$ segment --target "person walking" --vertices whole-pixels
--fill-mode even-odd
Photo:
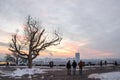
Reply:
[[[71,64],[70,60],[69,60],[66,65],[67,71],[67,75],[71,75]]]
[[[76,74],[76,70],[77,64],[75,60],[74,59],[72,64],[73,70],[73,75],[75,75]]]
[[[83,72],[82,71],[84,64],[84,62],[80,60],[79,64],[78,62],[79,69],[79,73],[81,76]]]

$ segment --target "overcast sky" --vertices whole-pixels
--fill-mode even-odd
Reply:
[[[55,29],[59,30],[59,31],[63,37],[63,41],[61,43],[58,47],[53,47],[50,49],[45,51],[49,53],[52,52],[54,57],[74,57],[74,53],[79,51],[81,54],[81,58],[105,58],[120,57],[120,29],[120,0],[0,0],[0,49],[1,53],[7,52],[7,51],[3,49],[7,48],[7,43],[9,42],[10,38],[10,34],[15,32],[16,30],[17,29],[22,30],[22,28],[28,15],[30,15],[34,18],[42,22],[43,26],[47,29]]]

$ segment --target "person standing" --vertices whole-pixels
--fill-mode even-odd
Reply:
[[[103,64],[101,59],[100,63],[100,67],[102,67]]]
[[[105,59],[104,65],[105,63],[105,68],[107,65],[107,61]]]
[[[52,62],[51,60],[49,63],[50,68],[53,68],[54,64],[53,60]]]
[[[6,65],[8,68],[9,66],[9,62],[7,60]]]
[[[114,65],[113,67],[115,70],[118,65],[117,61],[114,61]]]
[[[77,64],[75,60],[74,59],[72,64],[73,70],[73,75],[75,75],[76,74],[76,70]]]
[[[107,65],[107,61],[105,59],[105,67]]]
[[[116,67],[118,65],[117,61],[115,61],[114,64]]]
[[[84,64],[85,63],[80,60],[79,64],[78,62],[79,70],[79,74],[82,75],[82,71]]]
[[[66,65],[67,71],[67,75],[71,75],[71,64],[70,60],[69,60]]]

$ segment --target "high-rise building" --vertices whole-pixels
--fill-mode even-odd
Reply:
[[[76,53],[75,54],[75,59],[77,63],[80,61],[80,53],[78,52]]]

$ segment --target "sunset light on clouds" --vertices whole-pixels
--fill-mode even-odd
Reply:
[[[53,57],[74,57],[76,52],[80,52],[81,59],[82,58],[119,58],[120,56],[120,49],[119,51],[120,45],[120,7],[120,1],[118,0],[0,0],[0,54],[12,53],[8,50],[8,46],[11,39],[11,35],[15,33],[17,28],[21,34],[21,32],[23,30],[23,26],[25,26],[26,19],[28,15],[30,15],[41,22],[43,26],[47,31],[55,29],[59,31],[63,38],[63,39],[60,45],[50,47],[45,50],[40,52],[40,56],[46,57],[50,57],[50,53],[51,53]]]

